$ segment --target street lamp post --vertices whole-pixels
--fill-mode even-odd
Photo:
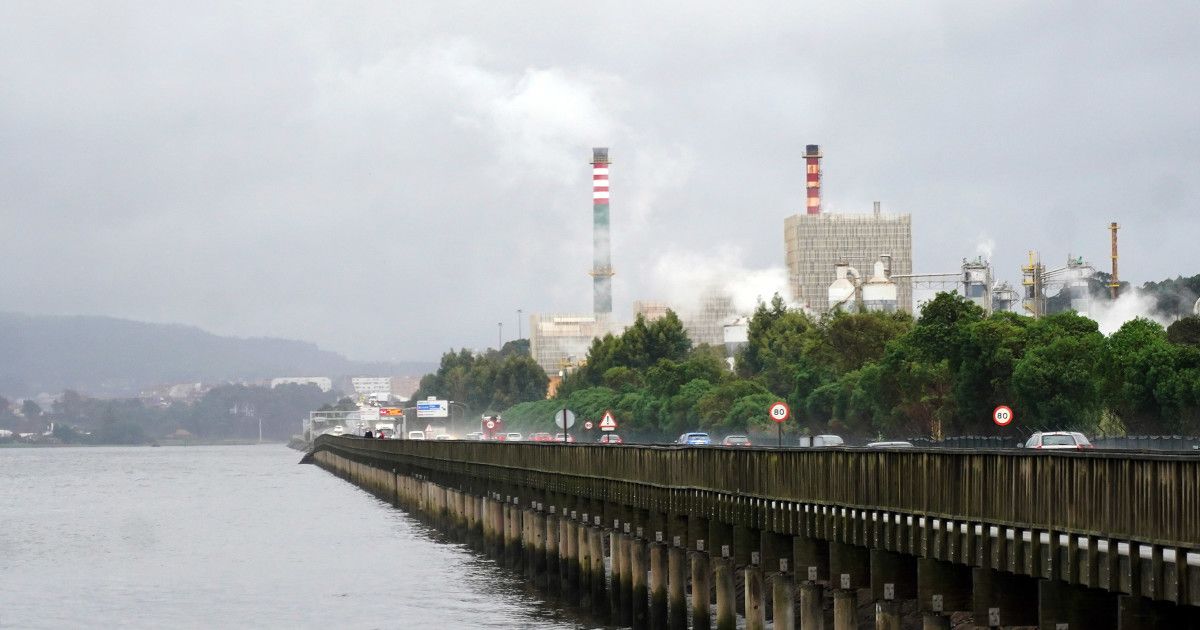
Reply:
[[[518,333],[517,338],[518,340],[522,338],[522,313],[523,313],[522,309],[517,309],[517,313]],[[1200,301],[1198,301],[1198,305],[1200,305]]]
[[[498,321],[498,340],[497,351],[499,352],[502,347],[502,333],[503,323]]]

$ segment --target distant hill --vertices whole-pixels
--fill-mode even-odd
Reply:
[[[0,394],[12,397],[71,389],[102,396],[131,395],[148,388],[171,383],[241,381],[283,376],[328,376],[334,378],[352,375],[419,375],[436,369],[436,363],[374,363],[356,362],[307,342],[272,338],[239,338],[218,336],[192,326],[147,323],[97,316],[37,316],[0,312]]]

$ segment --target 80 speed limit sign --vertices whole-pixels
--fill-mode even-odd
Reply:
[[[1013,421],[1014,417],[1012,409],[1005,405],[1000,405],[994,409],[993,418],[995,424],[1002,427],[1007,426]]]
[[[778,423],[784,422],[790,418],[790,409],[785,402],[780,401],[771,405],[769,409],[769,414],[772,420]]]

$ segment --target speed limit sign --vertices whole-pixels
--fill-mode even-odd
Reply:
[[[995,408],[993,412],[993,420],[995,424],[1001,427],[1008,426],[1013,421],[1014,417],[1012,409],[1005,405],[1000,405]]]
[[[778,423],[784,422],[790,418],[790,407],[784,402],[780,401],[771,405],[769,409],[769,414],[774,421]]]
[[[495,421],[490,419],[488,420],[487,420],[485,424],[486,428],[490,430],[495,429],[496,425]]]

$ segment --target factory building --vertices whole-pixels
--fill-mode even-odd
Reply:
[[[807,197],[806,212],[785,218],[784,235],[787,268],[793,297],[816,314],[823,314],[830,309],[830,288],[838,278],[838,265],[844,265],[855,269],[872,270],[881,257],[889,261],[888,275],[912,275],[912,232],[910,214],[884,214],[877,203],[872,214],[825,213],[821,211],[821,176],[819,147],[808,144],[805,152]],[[912,284],[910,278],[896,278],[897,308],[902,311],[912,312]]]
[[[734,309],[732,296],[716,289],[710,289],[704,293],[694,311],[684,313],[681,317],[685,331],[695,347],[704,344],[719,347],[725,343],[724,326],[737,318],[739,314]]]

